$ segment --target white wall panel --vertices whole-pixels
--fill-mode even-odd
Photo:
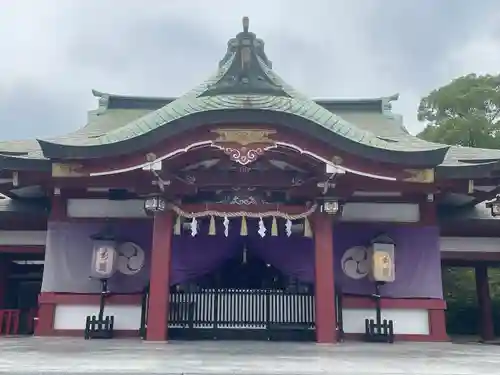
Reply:
[[[11,246],[22,245],[35,246],[39,245],[44,246],[46,242],[46,238],[47,234],[46,231],[14,231],[2,230],[0,233],[0,245],[5,246]]]
[[[147,216],[144,210],[144,201],[139,199],[129,200],[118,200],[96,199],[68,199],[67,204],[67,216],[74,218],[146,218]]]
[[[405,223],[418,222],[420,219],[420,212],[418,204],[410,203],[381,203],[359,202],[350,202],[345,204],[341,220],[344,221],[357,222],[401,222]]]
[[[55,309],[54,326],[53,328],[57,330],[85,330],[86,317],[89,315],[96,315],[99,310],[99,305],[64,305],[58,304]],[[105,307],[105,315],[114,315],[115,319],[114,325],[114,329],[119,330],[137,330],[140,328],[141,314],[141,305],[109,305]]]
[[[342,217],[342,221],[365,222],[418,222],[420,217],[418,204],[408,203],[386,203],[350,202],[345,205]],[[69,199],[67,203],[67,213],[69,217],[78,218],[143,218],[147,217],[143,208],[143,200],[138,199],[136,200],[112,201],[104,199]]]
[[[382,309],[382,319],[392,319],[394,322],[394,334],[415,334],[426,335],[430,334],[429,319],[429,314],[427,309]],[[365,333],[365,319],[375,319],[375,309],[359,309],[343,308],[343,315],[344,333]]]
[[[440,250],[443,252],[472,252],[483,253],[500,252],[500,238],[496,237],[440,237]]]

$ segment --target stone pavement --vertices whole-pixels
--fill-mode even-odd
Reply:
[[[494,346],[474,344],[427,343],[397,343],[393,345],[357,343],[347,343],[335,345],[318,345],[310,343],[228,342],[197,342],[145,343],[135,340],[89,341],[65,338],[2,338],[0,342],[0,373],[18,374],[51,374],[58,373],[67,375],[78,374],[190,374],[194,375],[211,374],[227,375],[231,374],[258,375],[284,374],[303,375],[329,374],[342,375],[372,375],[429,374],[433,375],[500,374],[500,346]]]

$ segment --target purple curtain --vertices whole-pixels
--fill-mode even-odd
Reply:
[[[224,229],[221,223],[217,223],[216,230],[216,235],[212,236],[208,235],[209,224],[203,221],[200,226],[198,234],[194,237],[191,236],[190,231],[183,231],[182,235],[173,236],[172,241],[171,276],[170,281],[170,285],[186,282],[208,274],[214,271],[221,266],[224,262],[237,254],[243,248],[242,238],[239,233],[239,226],[237,227],[233,224],[228,237],[225,237],[223,233]]]
[[[248,251],[253,252],[265,262],[274,266],[284,274],[288,276],[294,277],[304,282],[314,282],[314,243],[312,239],[305,237],[300,234],[293,234],[288,238],[285,233],[280,233],[279,236],[270,236],[269,232],[264,238],[253,235],[248,237]]]
[[[367,277],[359,279],[351,279],[342,270],[341,259],[346,250],[354,246],[367,246],[373,238],[383,233],[388,234],[396,243],[395,256],[396,280],[383,286],[380,291],[383,296],[397,298],[442,298],[441,263],[439,247],[439,227],[435,226],[419,227],[415,226],[347,223],[338,223],[335,228],[333,240],[334,244],[335,258],[334,264],[336,281],[342,289],[345,294],[368,295],[374,292],[374,283]]]
[[[224,237],[221,219],[217,219],[217,236],[208,236],[208,222],[203,222],[197,237],[191,237],[189,231],[183,232],[181,236],[173,236],[171,283],[185,282],[213,272],[229,259],[240,254],[244,245],[265,262],[271,264],[285,274],[306,282],[314,282],[314,240],[297,233],[287,237],[281,220],[278,237],[271,236],[271,221],[266,221],[267,235],[262,239],[257,232],[257,220],[248,220],[248,236],[240,236],[240,221],[232,218],[228,237]],[[341,261],[344,252],[354,246],[366,246],[377,234],[386,233],[396,242],[396,282],[384,285],[381,292],[384,296],[399,298],[442,298],[441,273],[441,262],[439,248],[439,227],[418,227],[408,226],[347,223],[337,223],[333,232],[335,280],[346,294],[370,295],[375,288],[369,278],[352,279],[343,272]],[[89,279],[92,253],[92,243],[90,236],[103,228],[104,222],[84,223],[58,223],[50,222],[48,228],[42,292],[99,293],[100,285],[96,280]],[[144,249],[146,257],[145,265],[139,273],[129,276],[117,272],[110,280],[110,290],[115,293],[133,293],[142,291],[149,281],[152,229],[151,221],[138,221],[123,224],[115,223],[121,238],[136,243]]]
[[[191,238],[190,231],[183,231],[182,235],[173,237],[172,249],[171,284],[175,284],[192,280],[215,271],[226,261],[241,253],[244,246],[265,262],[272,265],[288,276],[294,277],[305,282],[314,282],[314,253],[313,240],[296,233],[287,238],[282,222],[279,231],[279,236],[271,236],[271,221],[266,221],[267,234],[262,239],[257,232],[258,226],[258,220],[252,219],[247,220],[248,236],[240,236],[241,220],[237,219],[231,220],[228,238],[223,235],[224,227],[218,218],[216,228],[216,236],[208,236],[208,222],[202,222],[197,236]]]
[[[103,229],[108,223],[101,221],[91,223],[59,222],[48,222],[47,239],[45,253],[45,262],[42,286],[42,292],[89,293],[99,293],[101,286],[97,280],[89,278],[91,265],[93,243],[90,237]],[[139,245],[145,251],[145,265],[136,275],[125,275],[117,271],[109,281],[109,288],[114,293],[140,293],[149,282],[152,229],[151,221],[141,220],[136,220],[125,223],[115,223],[114,227],[122,241],[130,241]]]

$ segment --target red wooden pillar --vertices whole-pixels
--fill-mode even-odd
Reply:
[[[335,300],[334,271],[333,240],[333,226],[332,217],[326,214],[319,213],[315,215],[314,222],[315,256],[315,295],[316,335],[316,341],[319,343],[337,343]]]
[[[488,276],[488,268],[486,264],[479,264],[475,266],[475,272],[476,290],[478,299],[478,303],[480,312],[479,317],[479,331],[482,341],[489,341],[495,339],[491,296],[490,294]]]
[[[154,218],[150,277],[149,302],[147,320],[147,329],[146,340],[153,341],[167,341],[167,336],[169,301],[169,288],[171,253],[171,249],[173,226],[173,215],[171,211],[157,214]]]

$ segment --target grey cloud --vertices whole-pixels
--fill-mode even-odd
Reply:
[[[28,138],[45,137],[66,133],[76,129],[85,123],[86,115],[84,107],[86,99],[73,92],[69,92],[64,89],[38,86],[26,82],[18,84],[14,90],[2,96],[0,103],[0,122],[5,138],[11,139],[23,136]]]
[[[467,0],[444,0],[440,1],[428,0],[412,1],[384,0],[384,6],[374,7],[366,27],[370,30],[367,34],[371,51],[379,65],[379,69],[390,73],[391,79],[397,80],[402,86],[430,87],[442,79],[443,65],[447,64],[447,58],[450,53],[456,51],[482,33],[491,14],[500,12],[498,1],[492,0],[471,1]]]
[[[97,32],[90,32],[83,27],[75,36],[74,42],[67,51],[67,63],[75,69],[83,71],[90,75],[96,75],[102,78],[103,82],[120,82],[119,87],[128,91],[134,88],[141,90],[142,95],[158,95],[167,96],[180,94],[186,89],[188,84],[196,84],[191,77],[196,75],[198,80],[202,80],[216,69],[218,60],[222,57],[225,51],[225,41],[198,31],[195,26],[174,20],[167,22],[159,18],[147,21],[143,24],[135,23],[106,35],[101,35]]]
[[[483,20],[494,12],[495,0],[469,1],[463,0],[421,1],[397,0],[318,0],[254,1],[250,3],[221,0],[209,6],[206,1],[180,1],[76,0],[64,3],[48,0],[41,5],[38,1],[9,2],[8,7],[15,8],[19,24],[42,22],[37,26],[23,28],[11,24],[11,32],[19,33],[14,40],[23,41],[22,49],[12,43],[9,33],[0,33],[0,43],[19,53],[8,53],[0,63],[0,125],[9,127],[8,138],[27,138],[51,136],[71,131],[84,123],[86,111],[95,107],[96,102],[89,92],[92,88],[121,94],[171,96],[182,94],[212,73],[225,52],[227,40],[239,31],[241,16],[248,15],[251,20],[251,29],[266,41],[266,50],[278,73],[298,89],[313,97],[361,97],[387,95],[401,90],[401,103],[397,106],[410,121],[411,131],[417,130],[414,118],[418,96],[448,79],[442,68],[450,51],[459,50],[464,44],[473,42],[480,31],[484,32]],[[43,19],[34,16],[43,9]],[[8,82],[7,89],[2,89],[2,82]]]

